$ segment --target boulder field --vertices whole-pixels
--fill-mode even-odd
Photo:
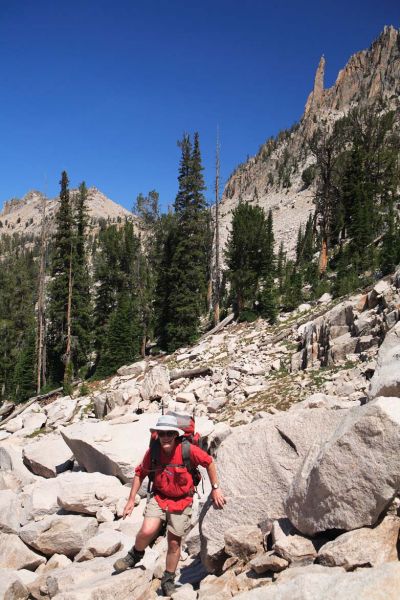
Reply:
[[[196,414],[196,426],[217,465],[220,484],[227,501],[224,510],[215,510],[209,500],[209,486],[200,484],[194,504],[193,527],[183,545],[174,600],[277,599],[303,600],[316,599],[398,600],[400,585],[399,538],[400,522],[400,470],[397,452],[400,446],[400,367],[399,276],[381,281],[367,293],[335,304],[329,298],[286,317],[273,329],[261,320],[249,326],[232,322],[223,329],[203,337],[196,345],[160,359],[148,359],[121,368],[115,377],[95,387],[88,396],[59,397],[44,405],[37,401],[13,413],[7,410],[0,425],[0,599],[106,600],[110,599],[150,600],[158,598],[159,583],[165,565],[166,539],[160,536],[146,553],[138,568],[113,576],[113,563],[130,548],[139,529],[146,500],[145,485],[138,495],[132,516],[121,519],[133,474],[149,443],[149,427],[154,425],[162,409]]]

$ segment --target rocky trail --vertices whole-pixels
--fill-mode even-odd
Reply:
[[[130,548],[141,523],[146,498],[144,488],[136,498],[137,506],[129,518],[121,519],[135,468],[149,444],[149,427],[154,425],[162,409],[196,414],[196,425],[216,460],[222,489],[228,501],[223,511],[209,506],[207,481],[196,497],[193,526],[184,543],[174,600],[277,599],[398,599],[400,586],[400,564],[398,555],[400,468],[398,458],[400,436],[400,271],[364,292],[334,303],[327,294],[314,305],[303,305],[293,313],[282,315],[274,328],[261,320],[248,324],[231,322],[218,332],[204,336],[195,346],[126,366],[109,380],[90,384],[88,395],[50,398],[30,404],[19,414],[2,412],[0,424],[0,599],[104,600],[113,598],[145,600],[160,597],[159,585],[165,562],[166,540],[161,536],[148,551],[139,567],[114,576],[112,564]]]

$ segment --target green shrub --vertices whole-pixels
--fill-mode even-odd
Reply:
[[[307,167],[307,168],[303,170],[302,175],[302,180],[304,184],[304,187],[307,188],[311,185],[315,178],[316,174],[316,167],[315,165],[311,165]]]
[[[79,395],[81,396],[85,396],[89,395],[90,391],[90,390],[89,386],[85,383],[82,383],[81,387],[80,385]]]
[[[254,310],[248,309],[242,310],[239,316],[239,322],[246,322],[251,323],[255,321],[258,317],[258,315]]]

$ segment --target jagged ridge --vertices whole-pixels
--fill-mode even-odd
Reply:
[[[351,108],[375,103],[379,100],[384,100],[390,109],[398,109],[400,88],[400,31],[389,25],[381,34],[369,49],[357,53],[350,58],[347,64],[339,73],[335,83],[331,88],[324,89],[325,57],[321,58],[316,73],[313,89],[307,100],[303,117],[297,125],[286,131],[280,133],[275,140],[271,139],[262,145],[257,154],[238,167],[230,177],[225,187],[220,207],[221,223],[221,247],[225,244],[229,233],[232,211],[237,205],[240,199],[260,205],[266,210],[273,209],[275,237],[278,245],[282,240],[289,253],[294,250],[299,226],[305,223],[309,215],[314,209],[312,189],[305,189],[301,176],[303,170],[312,163],[313,159],[308,151],[307,142],[320,124],[329,125],[344,116]]]

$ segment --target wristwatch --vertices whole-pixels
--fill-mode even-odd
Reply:
[[[212,487],[214,490],[219,489],[219,485],[218,483],[214,483],[213,485],[212,483]]]

